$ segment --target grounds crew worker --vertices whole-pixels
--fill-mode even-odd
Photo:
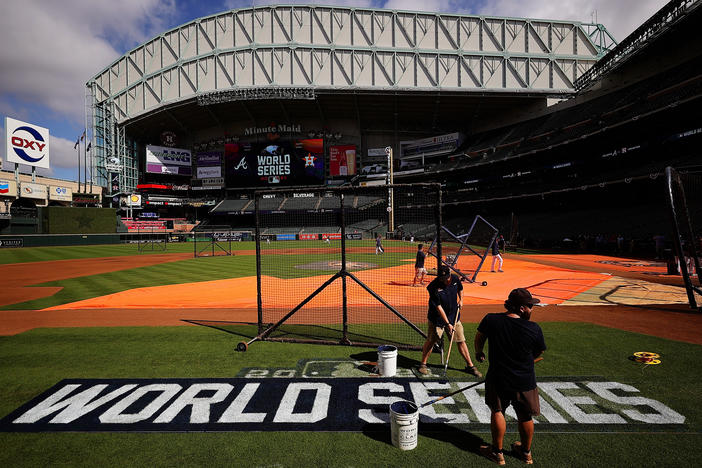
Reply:
[[[474,341],[476,358],[480,363],[486,359],[482,348],[487,340],[489,347],[489,365],[485,386],[485,401],[491,412],[492,445],[480,446],[481,453],[489,459],[501,465],[505,464],[503,452],[503,440],[506,430],[504,411],[512,404],[517,415],[520,440],[512,444],[512,451],[515,456],[528,464],[532,464],[531,445],[534,432],[534,423],[532,417],[540,414],[539,397],[534,368],[534,360],[540,356],[546,348],[543,333],[538,324],[530,321],[533,306],[540,301],[524,288],[516,288],[510,294],[504,304],[507,312],[487,314],[479,324]]]
[[[440,267],[438,275],[427,287],[429,294],[428,327],[427,338],[423,346],[421,362],[418,371],[422,374],[428,374],[427,361],[434,345],[440,340],[444,330],[451,334],[456,333],[454,340],[467,365],[464,371],[479,378],[483,376],[473,364],[465,340],[463,327],[460,321],[460,313],[459,309],[462,305],[463,286],[460,280],[456,275],[452,275],[449,267]]]

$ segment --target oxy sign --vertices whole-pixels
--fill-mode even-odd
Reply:
[[[5,118],[6,137],[6,147],[7,161],[37,167],[46,168],[50,168],[49,146],[49,129],[7,117]]]

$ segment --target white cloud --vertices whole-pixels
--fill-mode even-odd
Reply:
[[[562,0],[558,1],[546,0],[490,0],[484,2],[477,13],[487,15],[522,17],[556,20],[571,20],[585,22],[593,22],[595,12],[597,16],[597,22],[603,24],[619,43],[668,2],[665,0]]]
[[[467,2],[458,0],[388,0],[383,6],[383,8],[398,10],[437,12],[441,12],[467,14],[470,13],[471,2]]]
[[[44,107],[77,123],[84,121],[84,83],[122,54],[117,49],[134,47],[151,35],[163,32],[165,20],[173,9],[173,0],[98,0],[90,2],[79,0],[5,0],[0,18],[0,75],[0,96],[13,96],[13,102],[25,102],[38,107]],[[2,99],[4,110],[13,115],[19,115],[6,100]]]

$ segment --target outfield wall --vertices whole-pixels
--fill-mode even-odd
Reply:
[[[81,234],[112,233],[116,233],[116,209],[112,208],[59,207],[55,206],[41,208],[39,214],[41,219],[42,233],[51,234]]]

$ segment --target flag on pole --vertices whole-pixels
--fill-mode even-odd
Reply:
[[[86,131],[84,129],[84,131],[80,138],[80,141],[83,141],[84,140],[86,135]]]
[[[80,142],[80,137],[79,140],[78,138],[75,144],[74,147],[75,150],[77,148]]]
[[[86,150],[86,151],[90,151],[91,147],[91,142],[88,142],[88,144]]]

